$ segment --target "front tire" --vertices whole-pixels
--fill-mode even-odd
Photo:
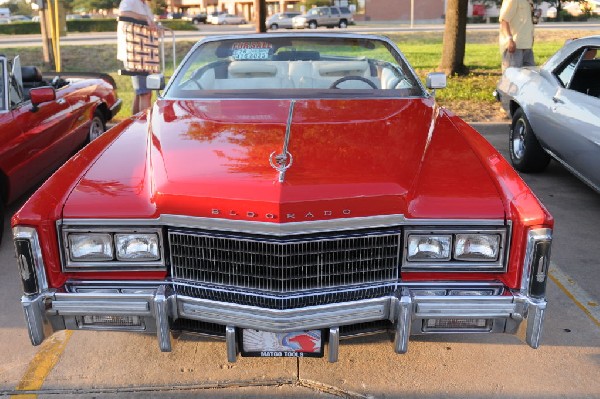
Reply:
[[[310,21],[308,25],[309,28],[312,29],[316,29],[318,26],[316,22],[317,21]]]
[[[276,30],[278,29],[278,25],[274,23],[275,24],[271,24],[270,27],[271,30]]]
[[[544,170],[550,161],[550,156],[545,152],[537,139],[525,114],[520,107],[514,114],[511,126],[509,141],[509,150],[511,162],[514,168],[520,172],[531,173],[540,172]]]
[[[106,126],[104,117],[98,108],[94,113],[89,129],[88,134],[88,142],[91,142],[103,134],[106,130]]]
[[[347,21],[343,20],[342,19],[339,23],[339,28],[343,29],[347,28],[348,24],[347,25]]]

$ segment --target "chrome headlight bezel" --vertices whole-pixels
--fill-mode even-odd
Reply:
[[[166,266],[164,248],[163,233],[161,228],[133,227],[118,226],[112,227],[82,226],[62,226],[61,230],[61,252],[62,268],[64,272],[92,272],[113,271],[150,271],[165,270]],[[86,234],[110,237],[111,247],[111,255],[110,259],[77,259],[72,256],[71,245],[73,236],[85,236]],[[158,256],[133,259],[135,258],[126,259],[118,254],[117,245],[117,237],[124,235],[156,236],[156,251]]]
[[[509,250],[509,236],[510,226],[492,227],[481,227],[469,226],[471,227],[409,228],[405,228],[403,237],[404,247],[402,261],[402,270],[407,271],[438,272],[470,272],[474,271],[485,272],[505,272],[507,269],[507,262]],[[421,259],[417,260],[409,258],[409,254],[408,247],[411,236],[445,236],[447,235],[451,236],[451,253],[449,259]],[[497,237],[499,245],[496,259],[492,260],[482,260],[470,258],[459,259],[456,255],[457,251],[456,245],[458,236],[479,235]]]

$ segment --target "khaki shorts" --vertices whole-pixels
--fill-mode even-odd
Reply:
[[[533,53],[533,49],[516,49],[515,52],[511,53],[505,50],[502,57],[502,71],[509,67],[516,67],[535,66],[535,62]]]

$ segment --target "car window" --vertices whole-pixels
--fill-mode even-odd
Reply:
[[[569,57],[566,62],[561,65],[555,72],[555,74],[561,83],[563,87],[568,87],[572,79],[582,54],[582,50],[580,49]]]
[[[575,91],[594,97],[600,98],[600,58],[599,53],[600,48],[596,47],[588,47],[583,49],[574,73],[568,87],[571,90]]]
[[[331,9],[331,14],[336,15],[338,15],[339,17],[340,14],[338,9],[336,8],[331,8],[330,11]]]
[[[359,39],[351,37],[322,37],[308,34],[303,36],[298,35],[257,38],[206,39],[194,49],[172,79],[163,96],[168,98],[221,97],[265,96],[301,97],[322,96],[351,96],[389,97],[424,96],[424,91],[413,70],[389,42],[378,39]]]

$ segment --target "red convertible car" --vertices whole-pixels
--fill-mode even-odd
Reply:
[[[149,75],[147,82],[152,89],[164,89],[152,108],[114,127],[77,154],[33,195],[11,221],[24,290],[22,302],[32,343],[38,345],[55,330],[111,330],[156,333],[159,349],[170,352],[173,339],[193,332],[225,339],[224,354],[230,362],[241,356],[325,356],[336,362],[341,339],[381,332],[383,341],[392,333],[395,353],[406,353],[411,334],[521,333],[532,348],[539,347],[546,305],[545,293],[553,225],[552,217],[506,161],[481,135],[452,113],[438,106],[428,89],[442,89],[446,83],[444,74],[430,74],[424,86],[392,40],[372,35],[282,33],[206,38],[194,46],[165,88],[161,75]]]
[[[44,77],[37,67],[29,66],[21,67],[18,56],[12,63],[6,57],[0,56],[0,224],[0,239],[3,229],[3,206],[18,198],[48,176],[86,143],[96,138],[105,131],[105,124],[120,110],[121,100],[117,98],[113,82],[109,76],[96,74],[85,77],[81,75]]]

